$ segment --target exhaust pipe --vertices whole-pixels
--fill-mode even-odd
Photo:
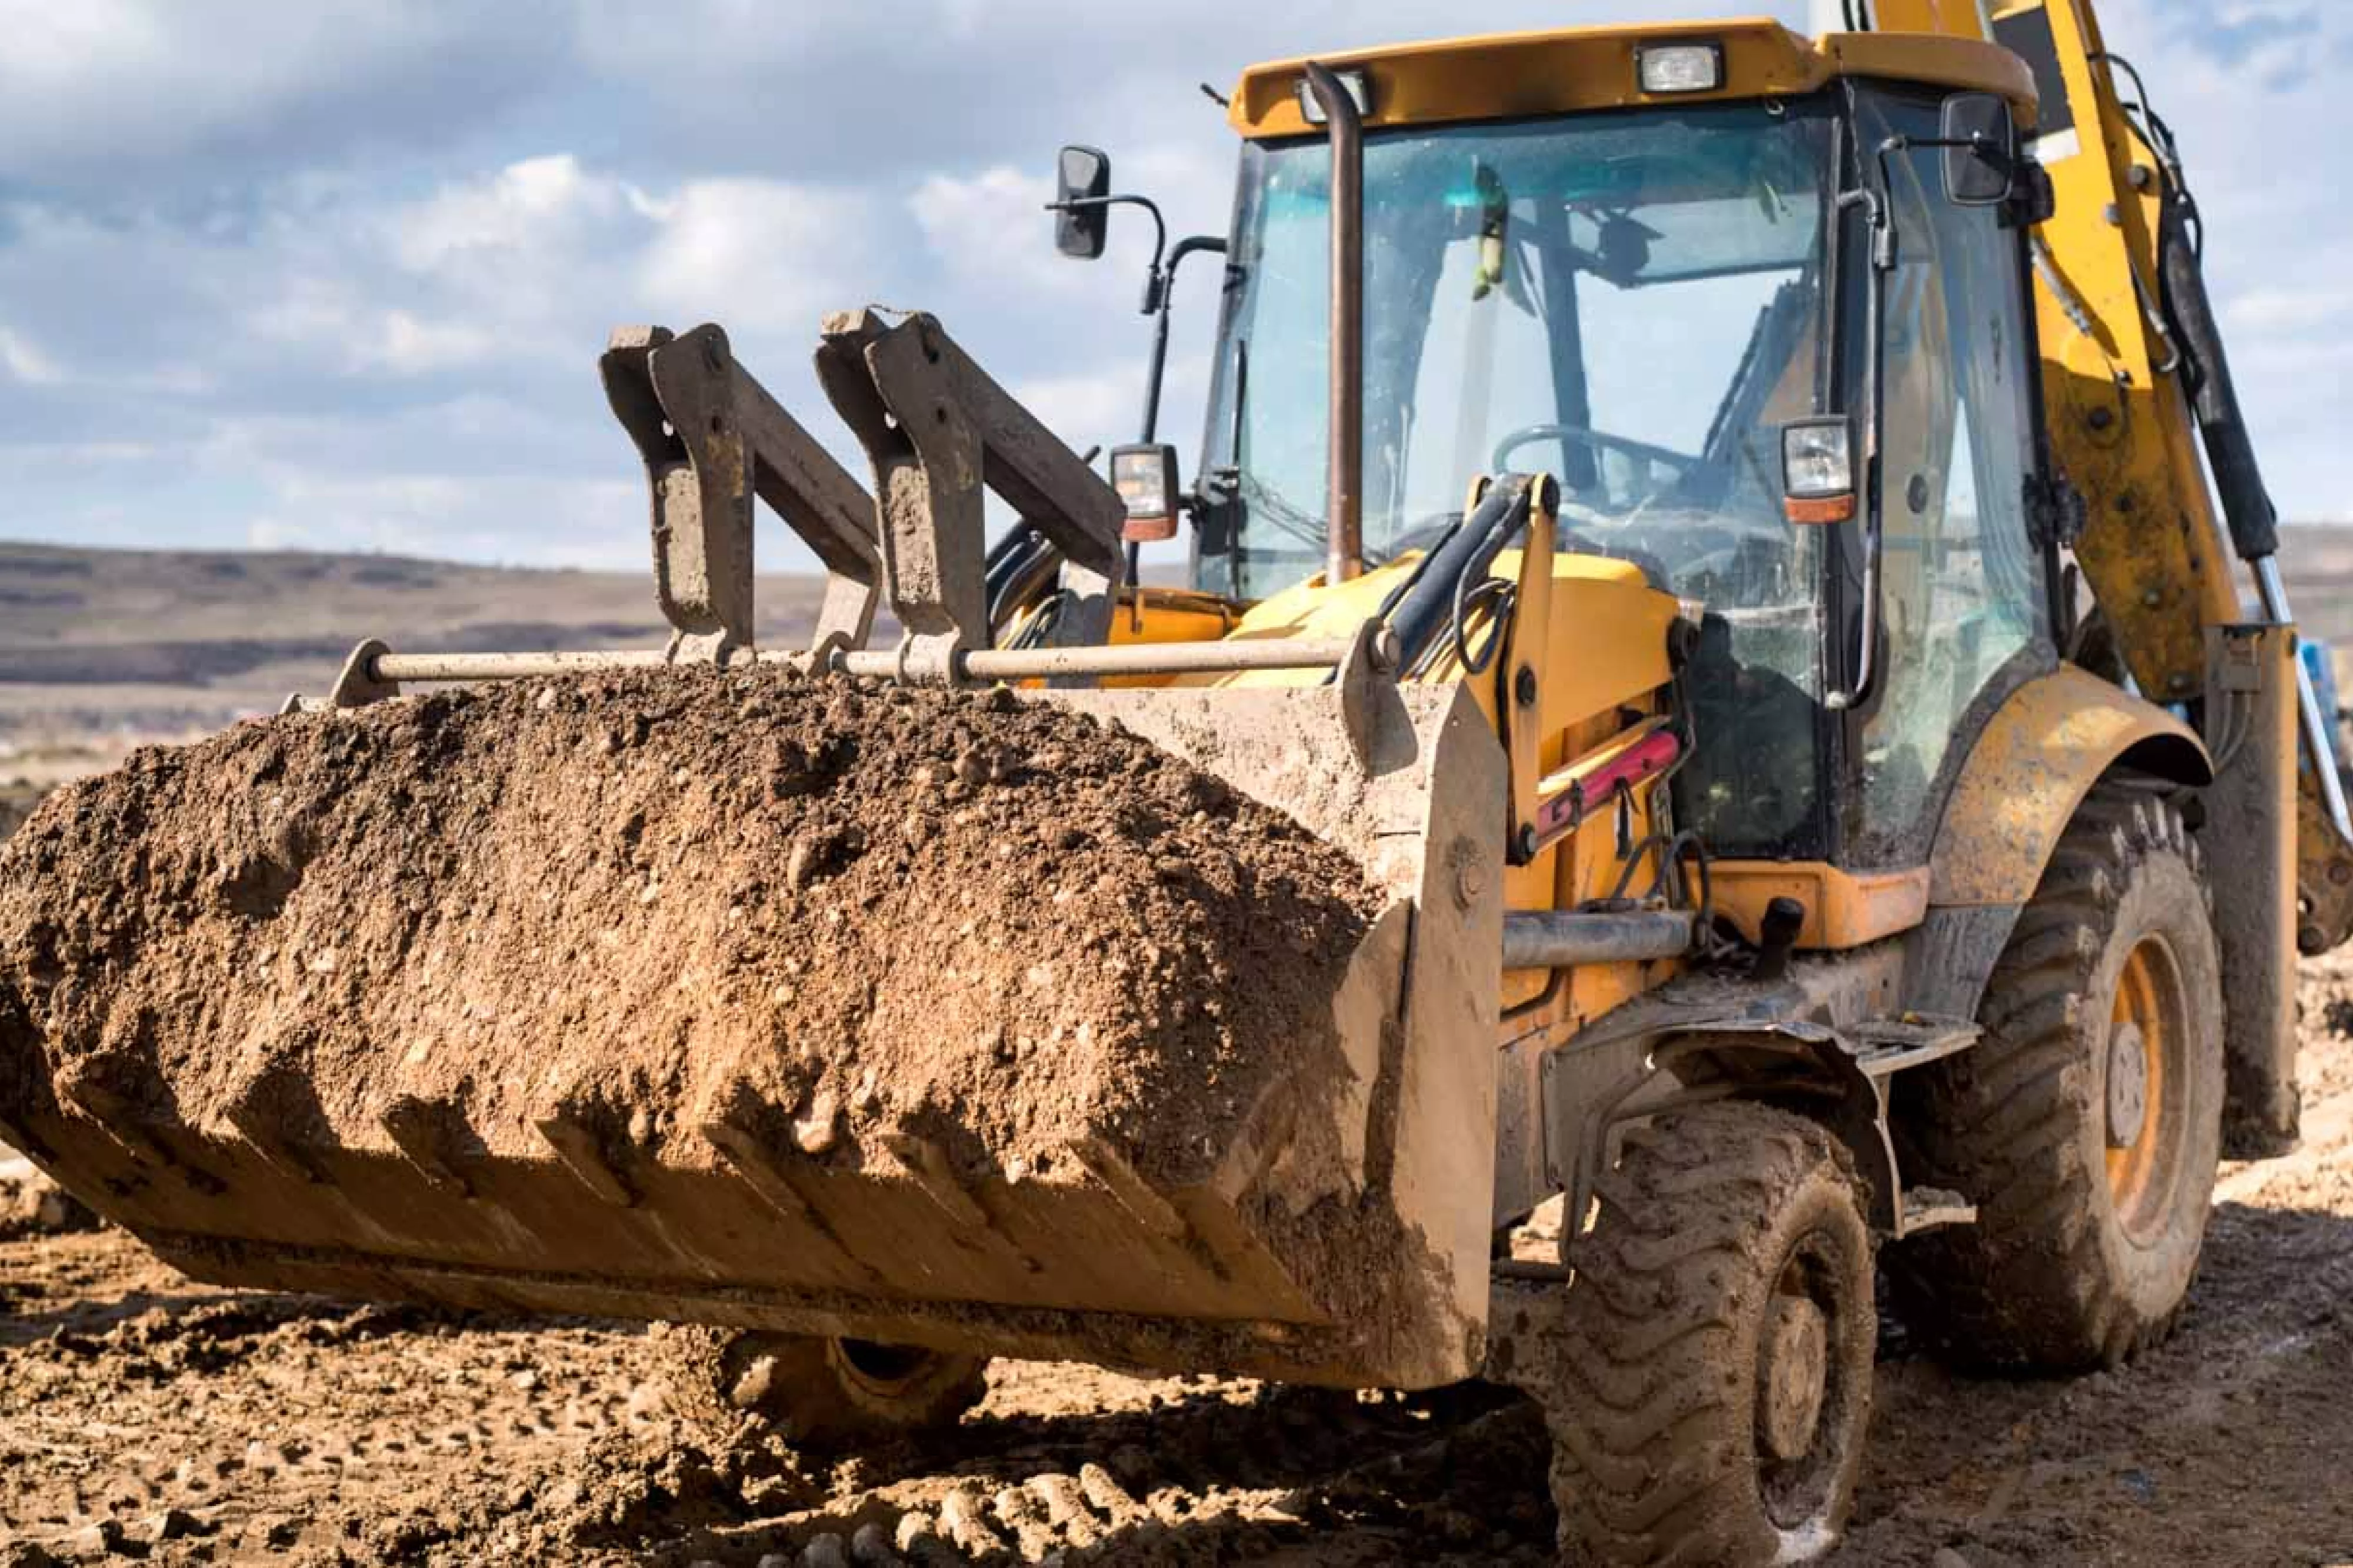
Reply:
[[[1362,496],[1363,394],[1363,141],[1361,114],[1347,89],[1329,68],[1311,61],[1305,68],[1305,79],[1327,122],[1332,156],[1331,210],[1330,433],[1327,479],[1327,584],[1356,579],[1363,571]]]

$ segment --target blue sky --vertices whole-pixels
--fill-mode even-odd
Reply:
[[[1064,0],[0,0],[0,536],[101,544],[378,550],[523,563],[638,567],[645,558],[642,485],[593,370],[607,329],[624,321],[727,324],[742,357],[816,428],[835,431],[806,366],[818,313],[867,301],[929,309],[1077,447],[1132,433],[1148,333],[1134,307],[1146,236],[1131,223],[1094,268],[1055,258],[1043,214],[1054,146],[1076,139],[1111,149],[1122,184],[1158,195],[1179,231],[1223,229],[1234,144],[1199,81],[1226,85],[1251,59],[1461,30],[1777,11],[1799,24],[1807,5],[1688,0],[1495,0],[1474,10],[1390,0],[1081,6]],[[2353,382],[2353,224],[2332,159],[2353,136],[2353,6],[2337,0],[2105,0],[2109,44],[2136,59],[2184,142],[2210,220],[2210,260],[2250,410],[2284,510],[2301,519],[2353,519],[2339,394]],[[1166,427],[1182,439],[1198,433],[1213,287],[1207,266],[1182,293]],[[777,529],[764,538],[764,563],[796,564]]]

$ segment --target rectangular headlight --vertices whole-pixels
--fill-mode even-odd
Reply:
[[[1646,45],[1636,49],[1640,88],[1645,94],[1670,95],[1715,91],[1725,85],[1725,58],[1720,43]]]
[[[1112,484],[1126,509],[1124,540],[1130,542],[1154,542],[1176,538],[1178,525],[1176,453],[1173,445],[1125,445],[1113,448],[1111,458]]]
[[[1369,79],[1362,68],[1347,68],[1333,72],[1362,117],[1369,117],[1372,112],[1372,98]],[[1306,79],[1303,76],[1295,89],[1302,114],[1309,124],[1318,126],[1325,125],[1326,118],[1323,107]]]
[[[1791,522],[1807,524],[1825,524],[1847,521],[1855,515],[1857,499],[1852,457],[1852,424],[1843,418],[1797,421],[1784,426],[1782,434],[1785,512]]]

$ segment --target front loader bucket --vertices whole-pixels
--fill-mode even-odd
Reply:
[[[256,724],[60,794],[0,855],[0,1137],[197,1279],[367,1298],[757,1326],[1029,1356],[1364,1385],[1426,1386],[1471,1375],[1482,1359],[1493,1177],[1504,759],[1471,700],[1455,687],[1332,686],[973,696],[703,669],[519,685]],[[1060,786],[1047,726],[1093,714],[1143,788],[1164,789],[1152,747],[1287,817],[1288,863],[1336,851],[1360,874],[1346,952],[1326,952],[1275,921],[1299,890],[1262,871],[1187,892],[1222,835],[1267,832],[1258,816],[1166,821],[1157,919],[1224,902],[1227,936],[1166,935],[1203,963],[1190,994],[1117,1009],[1151,931],[1113,909],[1090,928],[1071,857],[1153,855],[1124,843],[1068,851],[1021,827],[994,852],[1040,870],[1015,908],[938,858],[958,811],[1047,822]],[[1107,1109],[1083,1070],[1108,1029],[1142,1045],[1152,1094]],[[817,713],[938,729],[941,762],[916,765],[868,734],[811,738]],[[897,933],[843,983],[771,984],[861,940],[861,919]],[[856,792],[893,789],[910,802],[903,842],[840,825]],[[1029,726],[1014,755],[971,741],[997,722]],[[721,743],[697,751],[684,738],[722,721]]]

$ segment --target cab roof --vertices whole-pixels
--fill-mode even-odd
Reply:
[[[2010,100],[2023,128],[2033,124],[2038,99],[2031,69],[2010,51],[1985,41],[1936,35],[1884,33],[1833,34],[1810,39],[1770,19],[1754,18],[1638,26],[1588,27],[1494,35],[1350,50],[1313,57],[1329,68],[1365,71],[1372,92],[1366,128],[1531,118],[1647,105],[1800,96],[1846,76],[1915,82],[1950,90],[1997,92]],[[1299,91],[1306,58],[1256,65],[1244,72],[1229,101],[1229,120],[1246,139],[1271,139],[1319,132],[1299,108]],[[1715,91],[1654,95],[1640,90],[1636,52],[1644,47],[1677,43],[1719,43],[1725,65],[1724,86]]]

